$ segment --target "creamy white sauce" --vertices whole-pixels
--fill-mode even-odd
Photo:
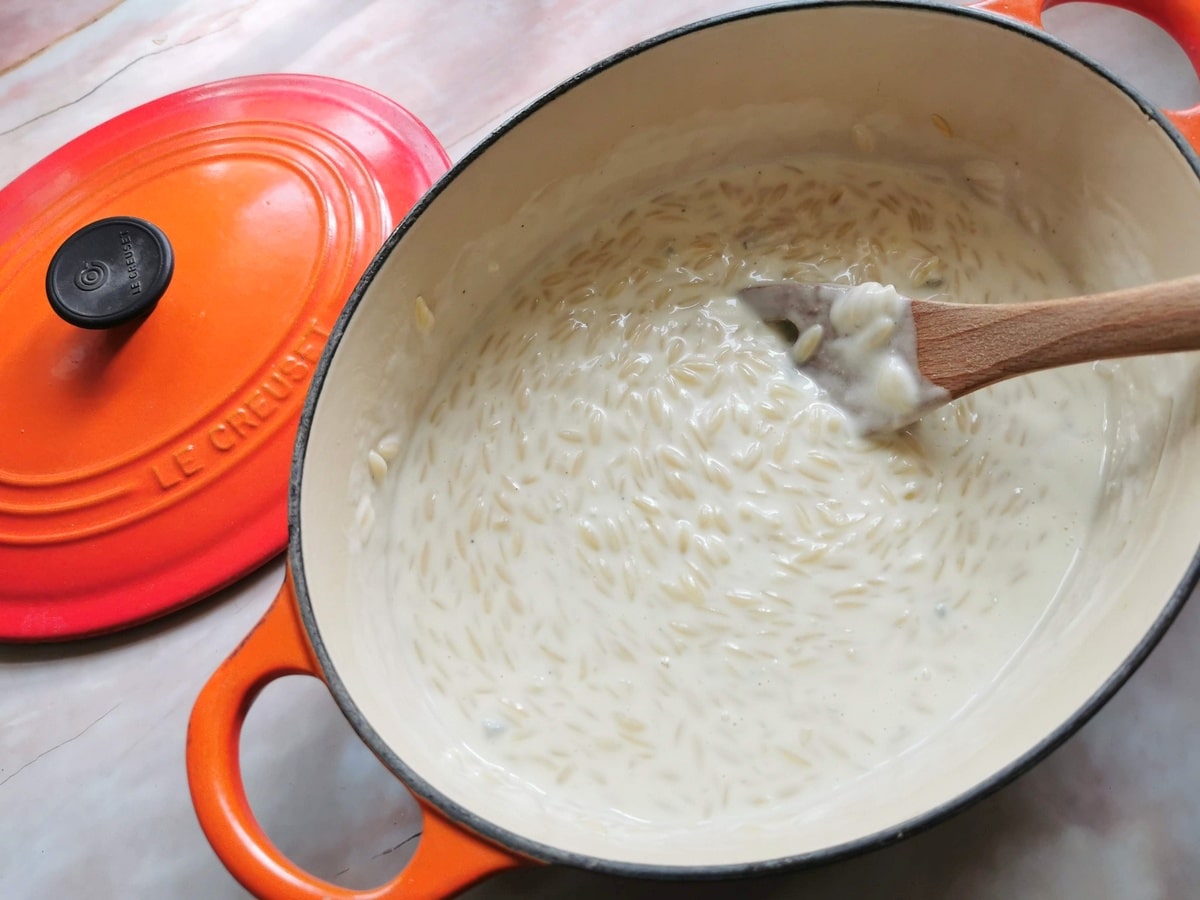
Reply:
[[[557,820],[646,840],[662,834],[814,815],[837,791],[931,739],[996,679],[1053,601],[1096,510],[1104,450],[1105,382],[1083,367],[1008,381],[933,412],[907,433],[862,440],[816,385],[792,366],[789,346],[734,297],[739,288],[764,280],[889,282],[918,297],[942,290],[964,301],[1032,299],[1072,293],[1073,285],[1031,233],[949,175],[882,164],[814,158],[723,173],[671,189],[572,236],[512,288],[512,299],[466,343],[434,393],[426,419],[400,454],[382,454],[372,469],[390,480],[390,590],[395,632],[405,636],[395,681],[420,683],[443,726],[440,770],[427,776],[470,793],[495,790],[538,803],[539,818],[522,829],[552,839]],[[865,290],[838,315],[837,340],[852,340],[898,310],[888,294]],[[874,391],[896,408],[914,400],[910,382],[893,381],[894,361],[876,355]]]
[[[924,412],[949,399],[949,392],[923,377],[918,366],[914,324],[910,300],[900,295],[894,286],[868,282],[851,288],[833,302],[829,313],[834,335],[826,347],[836,365],[827,365],[826,376],[842,381],[837,393],[862,432],[892,430],[911,424]]]
[[[927,379],[919,369],[911,299],[900,294],[894,286],[870,282],[854,285],[789,283],[755,286],[748,304],[769,322],[790,321],[799,331],[791,349],[792,360],[805,369],[846,413],[860,435],[902,429],[949,399],[948,391]]]

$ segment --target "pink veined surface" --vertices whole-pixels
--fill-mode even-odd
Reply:
[[[64,0],[6,0],[0,9],[0,185],[9,181],[46,154],[100,121],[170,91],[224,77],[272,71],[307,71],[355,81],[392,97],[424,121],[456,160],[523,103],[590,63],[645,36],[744,4],[714,0],[569,0],[450,2],[443,0]],[[220,865],[198,828],[187,793],[182,759],[187,715],[203,682],[258,620],[283,578],[277,560],[209,601],[132,633],[63,647],[0,647],[0,898],[239,898],[247,896]],[[629,884],[567,871],[525,871],[507,875],[470,891],[469,898],[587,896],[648,898],[805,897],[830,900],[870,895],[900,898],[1172,898],[1193,896],[1200,874],[1200,723],[1199,610],[1193,603],[1131,683],[1080,734],[1024,779],[943,826],[877,854],[811,872],[734,886]],[[413,852],[416,806],[348,728],[321,683],[293,678],[271,686],[251,714],[241,743],[245,780],[260,821],[282,850],[315,874],[347,886],[364,887],[389,879]],[[1162,34],[1112,10],[1073,4],[1048,11],[1045,23],[1169,106],[1195,104],[1200,92],[1181,53]]]

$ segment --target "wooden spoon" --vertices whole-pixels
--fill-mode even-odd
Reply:
[[[1098,294],[1043,301],[1006,304],[968,304],[904,298],[911,312],[911,322],[901,322],[900,339],[915,335],[915,360],[918,374],[938,389],[939,402],[921,404],[906,421],[890,423],[892,428],[904,426],[936,406],[1008,378],[1049,368],[1098,360],[1200,349],[1200,275]],[[851,286],[780,283],[747,288],[738,295],[768,321],[790,320],[802,335],[810,324],[829,321],[828,307]],[[818,367],[822,361],[818,354],[811,362]]]

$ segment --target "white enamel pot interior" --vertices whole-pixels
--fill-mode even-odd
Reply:
[[[520,271],[597,198],[644,192],[666,180],[727,164],[819,150],[853,152],[850,125],[866,121],[933,163],[952,164],[976,147],[1017,163],[1032,183],[1053,183],[1067,199],[1044,236],[1048,246],[1090,290],[1194,273],[1200,238],[1200,186],[1196,156],[1165,118],[1107,74],[1033,29],[978,12],[915,4],[817,3],[747,12],[672,33],[596,66],[535,104],[453,169],[385,245],[343,314],[315,380],[301,432],[293,488],[291,559],[303,621],[334,696],[365,742],[419,795],[476,833],[532,858],[624,874],[670,877],[731,876],[826,860],[882,844],[939,820],[1031,766],[1086,720],[1135,669],[1170,623],[1196,582],[1200,500],[1195,357],[1182,356],[1156,370],[1146,407],[1170,424],[1141,434],[1118,454],[1112,471],[1134,473],[1106,498],[1072,583],[998,681],[951,727],[810,818],[785,827],[684,833],[633,844],[560,821],[547,828],[535,805],[516,803],[446,777],[437,762],[445,747],[436,709],[384,659],[410,652],[392,626],[383,576],[388,524],[394,500],[370,478],[366,455],[383,434],[409,435],[435,383],[469,333],[503,297],[503,275]],[[419,295],[434,309],[436,327],[424,334],[413,311]],[[954,132],[933,142],[934,115]]]

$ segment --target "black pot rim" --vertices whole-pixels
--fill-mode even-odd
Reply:
[[[1000,14],[920,0],[797,0],[737,11],[683,26],[636,44],[593,65],[542,95],[500,126],[449,170],[421,199],[389,237],[365,271],[336,322],[314,374],[300,420],[289,487],[289,559],[300,615],[330,692],[359,737],[411,791],[472,832],[534,860],[619,876],[650,879],[711,880],[756,876],[829,863],[888,846],[946,820],[1018,778],[1050,754],[1092,718],[1141,665],[1171,625],[1200,580],[1200,550],[1196,553],[1165,608],[1129,656],[1073,715],[1022,756],[957,797],[895,826],[820,850],[753,862],[712,865],[676,865],[633,863],[580,854],[535,841],[501,827],[445,796],[400,758],[381,737],[355,703],[339,675],[320,635],[306,581],[300,513],[303,473],[314,412],[331,362],[351,319],[384,262],[419,217],[460,174],[508,132],[543,107],[594,76],[626,60],[684,36],[744,19],[818,7],[900,8],[980,20],[1054,48],[1112,84],[1140,107],[1147,117],[1164,130],[1200,178],[1200,158],[1163,112],[1113,73],[1051,35]]]

